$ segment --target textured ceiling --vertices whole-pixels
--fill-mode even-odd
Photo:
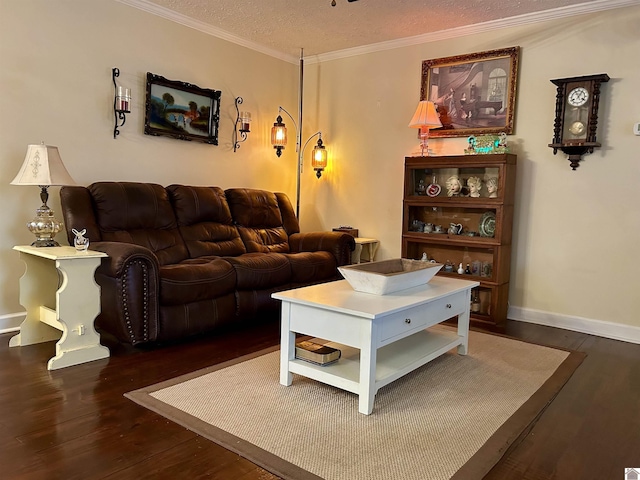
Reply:
[[[156,8],[155,13],[167,16],[168,11],[175,13],[177,18],[191,19],[200,25],[209,26],[218,31],[284,55],[298,55],[303,47],[305,57],[402,39],[462,27],[550,11],[550,15],[565,16],[569,10],[575,14],[596,6],[601,10],[631,2],[636,0],[369,0],[350,1],[336,0],[336,7],[331,7],[331,0],[118,0],[146,10]]]

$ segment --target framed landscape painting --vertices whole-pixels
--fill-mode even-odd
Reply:
[[[166,136],[182,140],[194,141],[217,145],[218,139],[219,116],[221,92],[215,90],[201,88],[195,85],[183,82],[169,80],[164,77],[147,72],[147,76],[145,126],[144,133],[149,135]]]
[[[514,133],[514,123],[519,46],[502,49],[422,61],[421,100],[428,100],[434,102],[443,127],[429,130],[430,137],[456,137],[487,134]]]

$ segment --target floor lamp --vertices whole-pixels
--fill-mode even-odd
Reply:
[[[303,55],[303,49],[301,49],[300,57],[299,78],[299,98],[298,119],[297,123],[289,112],[279,105],[278,116],[271,131],[271,143],[276,150],[276,154],[279,158],[287,143],[287,130],[280,113],[284,112],[292,121],[296,130],[296,143],[297,163],[296,186],[296,216],[299,220],[301,177],[303,169],[303,158],[304,150],[310,141],[317,136],[318,140],[316,146],[314,146],[312,157],[312,166],[316,172],[318,180],[327,164],[327,153],[323,144],[321,130],[310,136],[302,146],[303,97],[304,64]]]

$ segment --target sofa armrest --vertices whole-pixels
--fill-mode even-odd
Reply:
[[[351,264],[351,253],[355,248],[355,240],[353,236],[345,233],[330,231],[332,232],[321,232],[299,233],[293,234],[289,236],[289,245],[292,253],[302,252],[327,251],[333,254],[336,260],[338,266],[347,265]]]
[[[101,312],[97,321],[98,327],[105,330],[120,340],[134,345],[156,341],[158,335],[159,289],[159,264],[156,255],[148,249],[139,245],[120,242],[94,242],[89,245],[92,250],[103,252],[110,256],[104,259],[96,271],[96,281],[101,287]]]
[[[139,259],[147,262],[157,276],[157,273],[159,264],[156,255],[150,250],[140,245],[121,242],[94,242],[90,244],[90,250],[105,252],[109,258],[104,258],[99,269],[102,274],[113,277],[118,277],[124,274],[128,264],[135,259]]]

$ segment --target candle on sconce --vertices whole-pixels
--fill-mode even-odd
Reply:
[[[131,97],[130,88],[124,88],[118,85],[118,93],[116,97],[116,110],[118,111],[129,112]]]
[[[245,132],[250,132],[251,113],[249,112],[241,112],[240,116],[241,118],[241,126],[240,131]]]

